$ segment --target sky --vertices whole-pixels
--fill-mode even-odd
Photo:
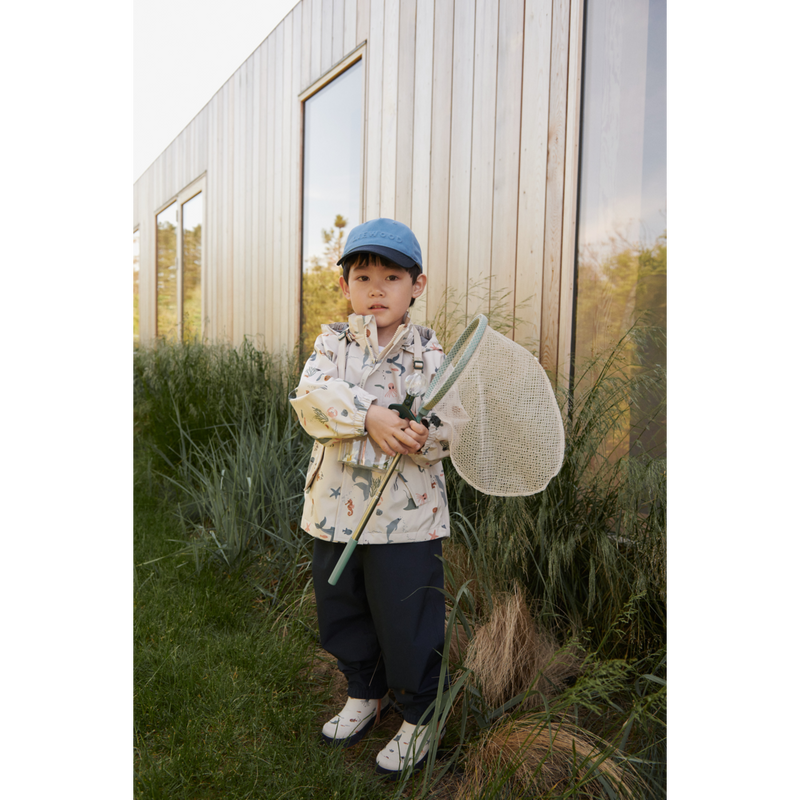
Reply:
[[[134,117],[133,182],[138,178],[205,105],[238,68],[295,6],[299,0],[142,0],[133,0],[133,50],[134,60],[133,105]]]

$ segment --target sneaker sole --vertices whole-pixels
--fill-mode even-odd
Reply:
[[[366,734],[373,726],[376,718],[374,715],[370,720],[354,733],[347,737],[340,738],[328,737],[325,733],[321,732],[322,741],[327,744],[333,746],[347,748],[356,745]]]
[[[429,753],[427,753],[414,765],[413,769],[402,768],[399,770],[390,770],[377,764],[375,768],[376,773],[383,776],[390,781],[397,781],[404,777],[412,775],[422,770],[427,762]]]
[[[403,777],[410,776],[422,770],[425,766],[431,751],[429,749],[422,758],[413,765],[415,766],[411,769],[404,767],[399,770],[391,770],[376,764],[375,769],[376,773],[383,776],[390,781],[397,781]],[[444,728],[439,739],[438,746],[440,746],[447,728]]]

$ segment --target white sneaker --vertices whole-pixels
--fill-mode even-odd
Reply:
[[[399,776],[404,769],[408,772],[413,772],[422,768],[426,762],[433,730],[429,731],[429,725],[417,725],[404,721],[396,736],[388,743],[378,755],[376,761],[376,771],[381,774]]]
[[[345,747],[349,747],[358,743],[380,717],[381,705],[385,706],[389,694],[381,700],[375,699],[361,699],[348,697],[346,704],[340,712],[322,727],[322,738],[327,742]]]

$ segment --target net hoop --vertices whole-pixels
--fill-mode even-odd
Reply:
[[[425,394],[422,407],[419,412],[420,417],[425,416],[446,394],[462,373],[480,344],[488,325],[488,319],[480,313],[472,320],[453,346],[434,376]],[[439,382],[460,352],[466,346],[465,351],[454,365],[443,385],[436,391]]]

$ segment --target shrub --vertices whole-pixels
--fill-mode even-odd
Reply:
[[[248,338],[238,347],[197,342],[179,343],[160,340],[152,347],[137,349],[134,356],[134,406],[136,431],[151,445],[171,459],[180,456],[188,438],[196,447],[204,447],[231,433],[231,424],[237,423],[246,411],[254,421],[262,419],[267,408],[273,408],[283,420],[291,413],[288,401],[289,388],[296,372],[296,358],[292,356],[273,356],[260,349]]]

